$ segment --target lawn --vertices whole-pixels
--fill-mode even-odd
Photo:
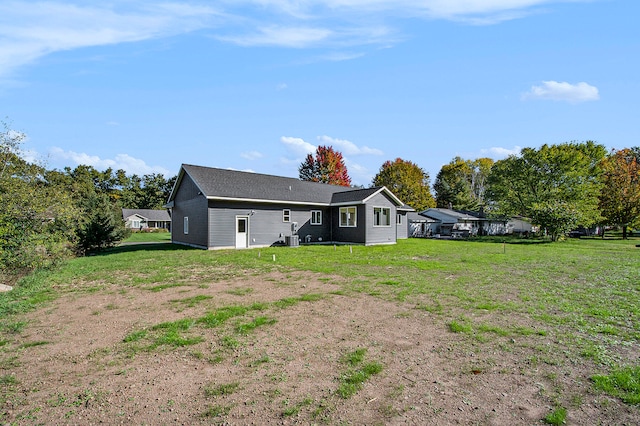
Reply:
[[[122,242],[127,244],[136,243],[142,243],[151,242],[155,243],[164,242],[171,242],[171,232],[132,232],[129,237]]]
[[[243,424],[252,408],[240,407],[240,395],[253,403],[268,424],[288,416],[302,422],[336,423],[353,420],[358,410],[375,424],[401,419],[419,422],[427,412],[433,424],[450,421],[452,412],[464,422],[510,422],[518,424],[541,421],[551,424],[595,422],[628,423],[639,421],[640,255],[639,240],[574,239],[553,244],[522,240],[482,242],[411,239],[387,246],[315,246],[268,248],[239,251],[203,251],[165,244],[120,246],[98,256],[75,259],[54,270],[27,276],[13,292],[0,295],[0,315],[3,319],[0,340],[0,363],[4,394],[1,421],[49,420],[64,407],[72,424],[80,413],[69,401],[71,393],[57,396],[68,402],[57,405],[15,396],[36,385],[20,370],[32,357],[46,358],[50,341],[36,337],[39,317],[62,309],[60,300],[78,304],[79,310],[90,305],[95,319],[132,315],[125,334],[101,348],[110,355],[86,355],[90,363],[97,358],[102,369],[112,364],[122,371],[135,370],[132,359],[189,354],[208,366],[244,367],[230,383],[202,383],[199,421],[226,421]],[[318,371],[315,379],[278,369],[292,360],[278,351],[299,339],[314,347],[337,329],[320,327],[327,309],[337,309],[336,316],[355,316],[342,326],[345,336],[362,326],[368,337],[338,338],[308,360]],[[445,365],[430,382],[417,379],[436,372],[419,367],[427,353],[390,342],[382,343],[388,325],[375,320],[386,311],[395,312],[390,321],[420,341],[420,347],[430,347],[429,356]],[[479,388],[503,389],[500,405],[492,410]],[[135,312],[143,301],[167,312],[136,319]],[[302,321],[298,315],[315,315],[304,330],[289,328],[289,321]],[[315,381],[325,386],[296,399],[296,389],[311,388]],[[366,383],[377,383],[383,394],[357,399],[373,390]],[[505,417],[527,403],[532,405],[516,419]],[[416,366],[398,370],[403,355]],[[95,394],[116,392],[105,383]],[[192,413],[187,403],[177,411],[189,417]],[[341,401],[351,397],[354,413]],[[269,379],[255,379],[261,368]],[[507,400],[523,398],[515,407]],[[143,234],[160,238],[170,234]],[[97,299],[114,301],[97,305]],[[137,422],[150,420],[132,415]]]

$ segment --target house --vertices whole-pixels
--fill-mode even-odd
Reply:
[[[172,224],[172,239],[174,243],[209,249],[245,248],[270,246],[280,244],[296,245],[302,243],[394,244],[398,238],[407,238],[406,214],[413,209],[405,205],[390,191],[385,187],[358,189],[312,182],[291,178],[183,164],[166,205],[171,210]]]
[[[504,235],[507,231],[507,221],[503,219],[494,219],[488,218],[481,212],[471,212],[440,208],[431,208],[419,213],[420,216],[424,216],[432,221],[429,228],[434,235],[457,237],[466,237],[480,235]]]
[[[408,237],[419,238],[430,237],[435,235],[438,228],[439,223],[437,220],[424,216],[414,211],[407,213],[408,229]]]
[[[435,226],[433,226],[433,234],[436,235],[458,237],[466,237],[477,234],[479,227],[479,217],[449,209],[441,208],[430,208],[420,213],[420,215],[428,218],[435,222]]]
[[[169,230],[171,225],[171,218],[167,210],[139,209],[122,209],[122,214],[126,228],[134,230],[147,230],[164,229]]]
[[[535,233],[538,231],[538,227],[533,226],[531,222],[522,217],[518,216],[510,219],[507,223],[507,228],[506,233],[508,234],[527,235],[531,233]]]

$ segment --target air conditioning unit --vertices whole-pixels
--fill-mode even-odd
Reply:
[[[286,246],[293,247],[298,247],[299,245],[299,236],[297,235],[293,235],[289,236],[286,236],[285,238],[285,242]]]

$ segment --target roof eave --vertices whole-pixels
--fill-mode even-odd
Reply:
[[[384,192],[399,206],[403,206],[404,204],[402,201],[385,186],[382,186],[382,187],[361,201],[365,204],[370,199],[376,195],[381,194],[379,193]]]
[[[277,204],[304,205],[319,206],[329,207],[333,204],[328,203],[312,202],[300,201],[278,200],[263,199],[249,198],[227,197],[219,196],[208,196],[206,197],[208,200],[221,201],[248,202],[258,203]]]

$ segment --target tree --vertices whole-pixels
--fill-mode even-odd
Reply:
[[[569,203],[562,201],[545,201],[534,203],[531,208],[531,216],[535,218],[536,222],[543,225],[547,233],[551,238],[552,241],[557,241],[559,237],[574,229],[580,224],[579,221],[580,214],[573,203]]]
[[[343,186],[350,186],[351,182],[342,154],[338,151],[336,151],[330,146],[318,146],[314,155],[308,154],[303,162],[299,167],[299,176],[301,180],[317,182]]]
[[[588,226],[599,221],[598,197],[601,189],[600,175],[601,171],[600,164],[606,153],[604,146],[589,141],[581,143],[574,142],[557,145],[543,145],[539,149],[523,148],[519,156],[513,155],[494,164],[489,175],[487,194],[499,212],[510,215],[521,215],[529,218],[548,231],[554,241],[561,235],[557,230],[562,230],[573,223]],[[567,226],[557,224],[563,216]],[[571,218],[560,212],[573,212]]]
[[[435,206],[435,201],[430,190],[429,175],[421,168],[412,162],[398,158],[394,161],[386,161],[381,167],[379,171],[373,180],[373,186],[385,186],[409,206],[419,211]]]
[[[627,239],[627,229],[640,219],[640,147],[622,149],[611,153],[602,163],[604,185],[599,197],[599,205],[603,216],[608,223],[622,226],[623,232],[623,239]]]
[[[493,160],[489,158],[481,158],[474,160],[464,160],[460,157],[455,157],[450,163],[443,166],[439,172],[434,183],[434,189],[436,193],[436,203],[437,207],[446,208],[450,206],[454,209],[461,210],[477,210],[485,205],[486,182],[491,168],[493,164]]]
[[[82,218],[76,232],[78,239],[77,249],[82,255],[94,251],[99,251],[105,248],[112,246],[117,242],[124,238],[126,230],[120,213],[116,207],[111,203],[107,194],[91,193],[81,204],[83,212]]]
[[[8,124],[3,122],[4,130],[0,132],[0,217],[0,270],[16,272],[22,270],[48,266],[70,254],[71,244],[69,240],[73,237],[73,227],[77,213],[67,191],[62,186],[50,185],[46,180],[43,166],[26,161],[20,147],[25,135],[10,129]]]

